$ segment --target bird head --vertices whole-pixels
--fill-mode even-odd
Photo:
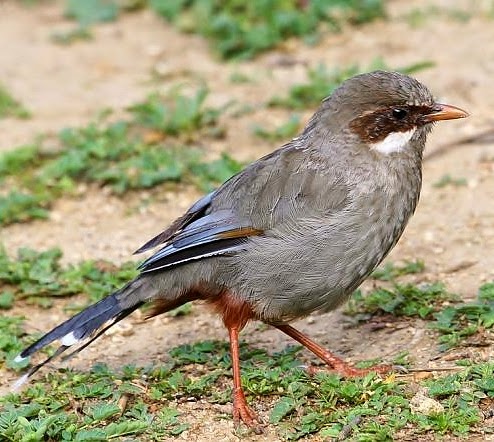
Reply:
[[[421,156],[426,136],[436,121],[467,117],[468,113],[457,107],[436,102],[427,87],[415,79],[396,72],[377,71],[353,77],[346,81],[323,101],[320,117],[323,122],[329,123],[332,129],[336,127],[359,146],[364,146],[377,154],[390,155],[412,149],[419,150]]]

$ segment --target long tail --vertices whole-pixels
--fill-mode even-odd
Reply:
[[[56,327],[25,349],[15,358],[15,362],[20,362],[56,340],[60,340],[60,345],[53,355],[33,367],[13,384],[12,390],[16,390],[43,366],[66,351],[69,347],[74,347],[73,351],[63,359],[66,359],[76,354],[90,344],[108,329],[127,316],[146,302],[150,294],[146,292],[143,279],[137,278],[119,290],[97,302]]]

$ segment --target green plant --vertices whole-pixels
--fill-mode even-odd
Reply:
[[[65,15],[70,18],[76,20],[82,28],[84,28],[95,23],[113,21],[118,17],[119,9],[117,2],[110,0],[86,0],[82,1],[76,0],[66,0],[66,6]]]
[[[383,0],[333,0],[329,1],[315,0],[305,3],[292,0],[253,0],[248,2],[209,0],[150,0],[150,5],[155,11],[174,24],[182,31],[201,34],[210,40],[215,51],[224,59],[245,59],[250,58],[277,45],[291,36],[304,38],[308,42],[315,41],[321,28],[337,31],[346,23],[357,25],[372,21],[385,15]]]
[[[62,252],[58,249],[50,249],[46,251],[40,252],[25,248],[19,249],[17,258],[13,259],[9,257],[4,249],[0,247],[0,290],[0,294],[12,293],[12,301],[25,299],[46,307],[51,307],[54,297],[64,297],[82,293],[86,294],[89,302],[95,302],[122,285],[137,274],[134,262],[128,262],[119,268],[104,262],[85,261],[75,265],[61,266]],[[3,306],[7,308],[12,306],[13,302]]]
[[[477,301],[448,306],[435,314],[435,322],[430,326],[441,334],[439,340],[441,344],[442,349],[447,349],[458,345],[467,338],[480,332],[481,330],[490,329],[494,326],[494,282],[483,284],[479,289]]]
[[[467,180],[464,178],[454,178],[450,176],[452,175],[447,174],[445,175],[444,175],[436,182],[432,185],[436,188],[442,188],[448,186],[458,187],[467,185]]]
[[[179,136],[189,135],[204,128],[216,126],[222,110],[204,106],[208,91],[207,87],[200,87],[193,96],[182,95],[179,88],[172,89],[166,96],[157,93],[149,95],[144,102],[135,104],[128,109],[134,117],[135,123],[160,131],[168,135]]]
[[[115,194],[122,194],[128,191],[151,188],[166,182],[183,182],[196,185],[203,191],[209,191],[240,170],[242,165],[225,153],[217,159],[205,162],[202,149],[193,145],[195,135],[208,136],[218,136],[218,118],[222,110],[204,106],[207,89],[200,88],[193,96],[184,96],[176,90],[168,96],[154,95],[130,108],[131,118],[127,120],[108,123],[106,115],[82,128],[65,128],[59,134],[59,146],[55,149],[44,146],[42,141],[34,145],[21,147],[0,155],[0,180],[8,183],[11,190],[0,196],[0,224],[5,225],[37,218],[45,218],[52,203],[61,196],[74,194],[77,190],[77,184],[82,182],[108,186]]]
[[[22,327],[24,318],[20,316],[8,316],[2,313],[0,316],[0,367],[7,359],[9,362],[9,366],[17,368],[26,367],[26,363],[14,365],[13,359],[22,349],[25,344],[25,341],[21,339],[25,334]],[[10,302],[4,307],[8,308],[13,304]],[[9,292],[3,292],[4,295]]]
[[[269,130],[263,127],[259,126],[255,126],[253,129],[253,133],[260,138],[265,139],[269,141],[275,141],[286,140],[295,136],[298,132],[300,128],[301,121],[300,120],[300,116],[296,115],[291,115],[288,121],[279,126],[273,130]]]
[[[4,86],[0,84],[0,118],[9,117],[13,117],[17,118],[26,119],[31,117],[31,113],[19,102],[14,98],[13,98]]]
[[[398,278],[405,275],[415,274],[422,273],[425,268],[424,262],[420,260],[414,261],[406,261],[401,265],[397,265],[388,261],[384,266],[377,268],[371,275],[371,278],[382,281],[393,281]]]
[[[377,288],[364,296],[360,290],[356,291],[347,306],[344,314],[353,315],[359,315],[365,318],[369,315],[383,314],[384,313],[400,316],[427,318],[432,318],[432,314],[440,309],[445,302],[449,302],[457,300],[458,298],[445,290],[445,287],[440,283],[433,284],[425,284],[418,286],[411,284],[401,285],[396,283],[393,288],[388,289],[382,288]]]
[[[391,375],[384,378],[371,373],[360,378],[344,379],[334,373],[321,371],[313,377],[308,375],[297,360],[299,348],[289,347],[282,352],[271,354],[261,349],[241,344],[244,390],[257,402],[265,402],[270,409],[268,418],[281,440],[299,440],[316,433],[321,439],[350,437],[355,440],[389,440],[399,436],[417,440],[445,435],[465,435],[479,429],[481,400],[494,397],[492,377],[493,363],[464,366],[458,373],[426,380],[412,387]],[[46,374],[22,392],[0,398],[0,432],[11,440],[50,438],[56,440],[110,440],[121,435],[137,435],[144,440],[160,440],[166,436],[174,437],[189,428],[188,416],[180,414],[181,407],[172,407],[171,401],[202,399],[204,404],[231,402],[231,392],[224,387],[231,384],[228,344],[214,341],[203,341],[170,349],[170,362],[161,365],[142,367],[127,365],[116,371],[100,363],[87,372],[63,370]],[[413,408],[411,402],[418,388],[437,403],[438,411],[432,413]],[[72,413],[73,407],[77,407],[80,413]]]

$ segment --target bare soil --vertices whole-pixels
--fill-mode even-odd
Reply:
[[[237,64],[219,62],[210,52],[204,39],[182,34],[147,10],[125,15],[115,22],[94,27],[92,40],[61,47],[50,40],[52,33],[69,29],[75,25],[63,18],[61,2],[40,2],[31,8],[15,1],[0,1],[0,82],[34,113],[32,120],[0,119],[1,150],[30,142],[36,134],[55,132],[63,127],[88,123],[103,107],[122,108],[144,98],[149,92],[181,82],[189,83],[203,78],[211,89],[210,103],[217,106],[232,100],[254,106],[256,112],[240,119],[225,118],[226,138],[206,147],[211,157],[225,149],[240,160],[255,159],[275,147],[252,136],[251,127],[256,123],[275,126],[287,120],[289,112],[263,108],[265,101],[274,94],[284,94],[291,85],[305,80],[306,67],[323,62],[331,67],[356,63],[366,67],[380,55],[391,67],[432,59],[437,66],[416,74],[441,100],[470,110],[470,119],[437,125],[427,144],[428,153],[459,139],[493,127],[494,91],[494,21],[485,15],[487,2],[416,1],[390,3],[390,19],[325,37],[313,48],[294,40],[252,62]],[[478,285],[494,279],[494,146],[492,141],[453,148],[424,163],[424,188],[419,206],[408,228],[388,260],[395,261],[422,259],[427,270],[413,281],[442,281],[466,300],[475,298]],[[111,196],[103,189],[89,187],[83,197],[58,201],[49,220],[9,226],[0,231],[0,241],[13,255],[21,245],[41,249],[55,246],[63,248],[65,262],[77,262],[84,259],[105,259],[118,263],[131,259],[131,253],[185,210],[200,194],[190,187],[162,193],[148,206],[139,205],[139,198],[122,199]],[[82,353],[72,364],[86,370],[96,361],[104,361],[115,367],[127,363],[143,364],[166,360],[169,347],[206,338],[227,339],[220,320],[200,305],[184,318],[159,318],[143,323],[138,313]],[[321,343],[351,361],[376,357],[391,358],[403,349],[409,351],[417,367],[434,367],[447,364],[451,355],[441,355],[425,324],[418,321],[371,332],[369,327],[348,328],[340,312],[300,320],[297,326]],[[191,441],[236,440],[231,421],[218,419],[218,412],[229,408],[202,402],[179,404],[192,428],[177,438]],[[274,350],[282,349],[291,341],[277,332],[251,323],[241,336],[249,343]],[[27,318],[28,331],[47,330],[66,316],[62,309],[40,310],[27,307],[21,311]],[[455,355],[480,360],[493,358],[493,345],[480,348],[463,348]],[[446,174],[467,179],[467,186],[436,188],[432,186]],[[470,20],[462,21],[453,14],[433,12],[430,6],[474,12]],[[415,9],[431,11],[416,28],[404,16]],[[233,72],[243,72],[255,81],[236,85],[228,79]],[[271,404],[260,402],[253,406],[266,421]],[[250,437],[245,440],[276,440],[268,427],[268,434]],[[3,371],[0,386],[12,382],[13,373]]]

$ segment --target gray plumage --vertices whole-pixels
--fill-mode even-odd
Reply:
[[[426,88],[418,82],[398,74],[385,74],[378,72],[373,77],[391,76],[404,84],[395,93],[385,81],[384,97],[376,99],[375,88],[371,88],[374,79],[367,75],[355,77],[336,90],[332,97],[325,100],[302,134],[280,149],[259,160],[228,181],[208,198],[208,207],[199,221],[205,221],[220,212],[224,221],[221,226],[225,231],[242,226],[250,226],[263,231],[262,235],[251,237],[231,249],[234,253],[189,263],[158,275],[150,274],[148,296],[179,296],[191,286],[205,284],[213,293],[227,287],[240,298],[247,300],[261,320],[271,323],[290,321],[318,310],[328,311],[344,301],[386,255],[401,235],[417,203],[421,185],[421,158],[428,126],[421,127],[404,152],[386,159],[374,152],[348,128],[349,122],[364,112],[374,110],[384,105],[413,103],[432,104],[433,98]],[[354,107],[341,109],[340,104],[352,100]],[[195,226],[196,221],[179,233],[178,238]],[[152,269],[155,257],[142,267]],[[362,87],[358,96],[354,92],[357,81]],[[214,231],[218,224],[212,224],[206,232]]]
[[[140,248],[139,253],[161,245],[160,250],[140,265],[141,274],[123,288],[60,325],[22,352],[18,358],[27,357],[58,338],[62,344],[57,355],[73,345],[86,346],[106,329],[146,302],[156,302],[159,314],[195,299],[207,300],[216,306],[231,334],[232,356],[237,344],[236,333],[252,318],[277,326],[293,338],[297,332],[282,325],[312,313],[329,311],[344,301],[382,260],[397,242],[416,206],[420,194],[422,155],[427,135],[434,121],[465,117],[467,113],[451,106],[437,104],[426,87],[414,79],[398,73],[377,71],[350,78],[324,100],[301,134],[286,145],[253,163],[213,192],[199,200],[167,229]],[[235,397],[234,416],[250,424],[253,419],[241,393]],[[337,368],[343,364],[305,340],[294,337]],[[45,361],[31,369],[27,376],[32,375]],[[237,380],[236,388],[242,392]]]

